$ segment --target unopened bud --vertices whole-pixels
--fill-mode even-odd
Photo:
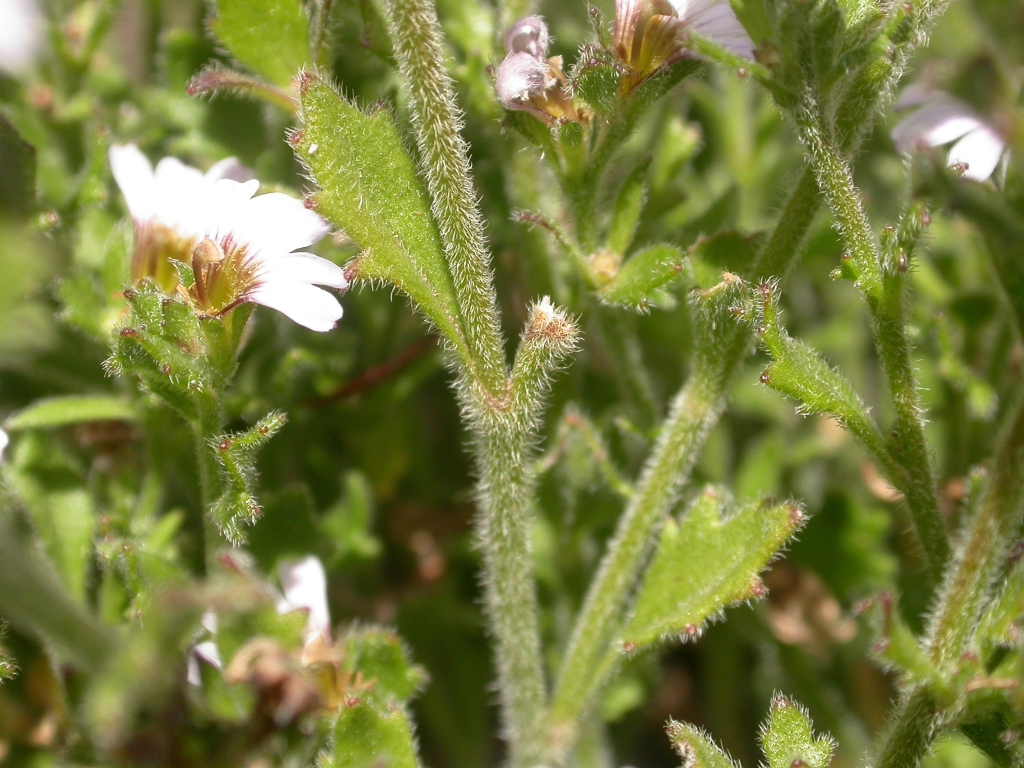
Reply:
[[[506,52],[510,54],[524,52],[538,59],[547,59],[550,40],[547,26],[543,18],[539,16],[528,16],[517,21],[507,32],[504,41]]]

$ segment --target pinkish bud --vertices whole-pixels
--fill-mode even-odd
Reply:
[[[524,52],[538,59],[547,59],[550,40],[547,26],[543,18],[539,16],[528,16],[517,21],[506,33],[504,41],[506,51],[509,55]]]
[[[548,63],[525,52],[517,52],[508,56],[498,68],[496,76],[496,90],[499,101],[506,109],[532,111],[536,109],[528,103],[532,96],[541,96],[545,89]]]

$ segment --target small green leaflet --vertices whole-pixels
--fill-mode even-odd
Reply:
[[[317,212],[347,233],[363,252],[346,268],[354,279],[388,282],[409,296],[459,351],[466,355],[464,338],[452,282],[426,194],[388,109],[379,109],[368,115],[349,103],[318,75],[308,74],[303,78],[300,89],[302,130],[292,136],[292,146],[320,189],[314,197]]]
[[[738,764],[732,760],[700,729],[687,723],[682,723],[670,720],[666,728],[668,734],[674,748],[683,761],[683,768],[738,768]]]
[[[57,428],[85,422],[110,421],[133,421],[137,419],[137,411],[132,403],[120,397],[101,395],[84,395],[55,397],[37,401],[28,407],[10,416],[3,425],[5,429],[12,431],[31,429],[46,429]]]
[[[302,0],[216,0],[216,13],[210,23],[211,29],[237,61],[281,87],[288,88],[293,78],[305,67],[311,65],[308,21]]]
[[[648,310],[658,291],[665,288],[681,277],[684,271],[684,253],[673,245],[654,245],[635,254],[625,262],[614,277],[598,291],[598,295],[601,301],[606,304],[631,308],[644,313]]]
[[[723,491],[708,489],[701,495],[681,522],[669,518],[662,532],[654,560],[646,575],[632,616],[621,638],[622,648],[641,649],[673,634],[696,636],[706,621],[730,605],[765,595],[765,589],[758,576],[805,519],[802,511],[792,503],[778,504],[756,502],[745,505],[729,517],[723,517],[725,498]]]
[[[810,718],[804,709],[781,694],[776,694],[773,699],[768,719],[763,727],[760,739],[768,764],[768,768],[791,768],[795,763],[809,768],[827,768],[837,747],[835,741],[829,736],[815,737]]]

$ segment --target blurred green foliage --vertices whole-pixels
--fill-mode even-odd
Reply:
[[[431,295],[390,251],[394,199],[406,197],[427,214],[387,33],[376,0],[292,1],[291,15],[250,30],[240,1],[221,2],[216,16],[201,0],[51,0],[48,52],[29,76],[0,76],[0,422],[12,435],[4,469],[15,523],[77,604],[106,625],[120,625],[116,666],[87,685],[80,673],[50,663],[44,643],[17,628],[0,638],[0,686],[0,764],[43,766],[99,764],[100,754],[183,766],[214,743],[224,764],[263,737],[279,692],[226,685],[202,701],[181,676],[206,599],[226,606],[217,641],[229,660],[257,624],[290,678],[300,632],[294,613],[278,617],[265,584],[281,563],[312,552],[327,566],[331,613],[352,666],[338,673],[377,681],[315,739],[291,721],[264,754],[276,761],[298,743],[325,745],[373,737],[396,768],[416,765],[415,740],[425,765],[467,768],[500,763],[491,657],[480,608],[479,553],[471,532],[473,479],[443,351],[403,295],[356,289],[342,297],[346,315],[331,334],[313,334],[269,310],[257,309],[224,407],[233,439],[243,440],[269,411],[288,414],[276,435],[243,467],[222,465],[234,483],[224,520],[236,523],[250,496],[263,510],[246,532],[251,562],[231,565],[201,589],[194,580],[204,571],[199,485],[190,432],[171,410],[104,368],[111,331],[129,322],[124,294],[132,231],[105,158],[110,143],[136,142],[151,158],[173,155],[201,168],[236,155],[266,184],[297,196],[313,191],[285,139],[296,115],[241,88],[195,99],[185,89],[195,76],[238,62],[283,90],[298,67],[317,63],[341,91],[304,95],[300,109],[328,112],[331,124],[354,121],[394,149],[388,186],[359,194],[324,181],[328,173],[354,177],[389,158],[368,145],[327,153],[332,136],[308,133],[295,143],[321,189],[316,201],[378,247],[359,262],[363,277],[397,282],[442,331],[455,298]],[[528,300],[548,294],[580,315],[586,341],[553,390],[539,470],[539,510],[532,534],[549,668],[555,668],[585,591],[671,396],[685,379],[695,336],[686,292],[746,263],[798,176],[802,153],[794,131],[753,79],[707,64],[645,114],[596,195],[612,217],[593,223],[610,258],[625,265],[606,283],[591,260],[597,303],[577,279],[577,267],[524,209],[561,224],[556,180],[537,152],[505,121],[491,89],[501,36],[489,1],[439,2],[491,249],[507,338],[524,326]],[[814,738],[803,711],[772,698],[777,690],[800,702],[839,745],[832,765],[853,766],[885,725],[898,680],[872,663],[872,631],[850,618],[855,602],[881,591],[898,592],[899,631],[918,631],[929,600],[924,560],[898,497],[858,444],[828,417],[892,419],[862,300],[851,282],[831,279],[844,248],[824,215],[778,301],[787,331],[823,354],[805,365],[839,370],[863,400],[802,409],[758,384],[770,357],[758,352],[736,381],[729,409],[707,439],[682,505],[701,504],[696,490],[710,483],[730,488],[742,511],[722,526],[771,511],[752,506],[761,497],[800,499],[809,520],[765,577],[768,601],[732,610],[696,642],[629,658],[600,705],[608,731],[596,739],[620,765],[675,766],[680,762],[662,728],[669,717],[701,725],[698,765],[728,765],[715,743],[746,766],[758,762],[758,724],[770,766],[825,766],[833,745]],[[969,189],[923,165],[913,175],[915,191],[933,201],[932,223],[910,275],[909,327],[946,520],[963,520],[1024,366],[1024,347],[995,271],[1021,274],[1021,245],[991,220],[1023,227],[1020,175],[1007,174],[1006,204],[994,187]],[[1013,168],[1024,159],[1019,120],[1024,8],[1022,0],[958,0],[912,63],[914,77],[930,78],[1014,130]],[[857,159],[856,178],[874,221],[897,222],[907,190],[906,164],[889,141],[887,114]],[[585,2],[540,2],[566,62],[593,36]],[[938,745],[930,768],[988,763],[959,735]],[[790,533],[790,508],[773,508],[785,533],[735,577],[745,587]],[[804,719],[807,735],[799,745],[773,738],[774,721],[785,715]],[[422,221],[421,274],[443,263],[433,227]],[[319,244],[317,253],[342,264],[357,254],[352,241],[340,234]],[[612,318],[637,345],[627,365],[605,306],[643,309]],[[734,3],[752,33],[768,24],[759,0]],[[732,584],[693,623],[748,595]],[[97,742],[81,741],[72,712],[85,705]],[[1019,609],[1024,573],[1018,564],[1002,598]],[[265,33],[281,40],[273,60],[249,39]],[[323,766],[363,765],[356,758],[336,749]],[[321,168],[312,145],[348,167]],[[782,390],[792,395],[808,372],[801,367]],[[1008,639],[1007,610],[989,619]],[[161,624],[129,623],[143,609]],[[183,667],[152,670],[173,654]],[[662,538],[689,535],[672,522]],[[607,21],[615,10],[605,1],[595,8]],[[306,12],[322,26],[307,37]]]

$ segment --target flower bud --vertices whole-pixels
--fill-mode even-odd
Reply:
[[[529,16],[519,20],[509,29],[505,36],[504,43],[507,54],[512,54],[524,52],[537,59],[546,59],[548,55],[549,44],[550,40],[547,26],[542,17],[538,16]]]

